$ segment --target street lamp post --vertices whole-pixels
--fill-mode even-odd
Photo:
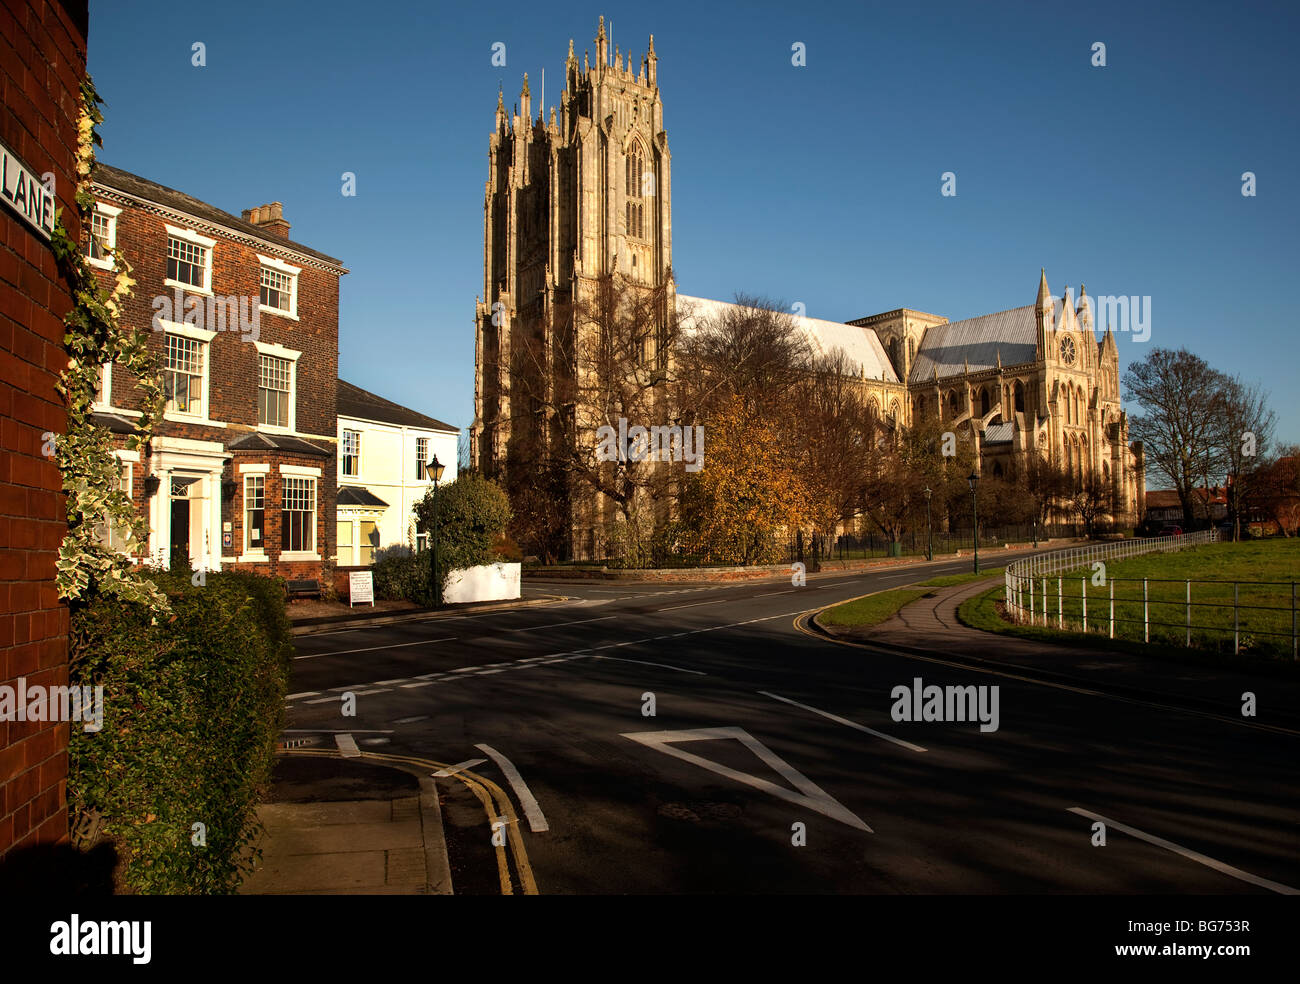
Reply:
[[[978,475],[973,469],[972,472],[968,477],[968,481],[972,495],[974,527],[974,572],[977,576],[980,571],[978,553],[978,518],[977,495],[977,486],[979,479]]]
[[[931,506],[932,490],[927,486],[923,491],[926,503],[927,515],[927,561],[933,561],[932,525],[931,522]]]
[[[439,462],[435,453],[433,457],[426,465],[426,475],[432,479],[434,487],[434,500],[431,559],[431,577],[435,595],[435,608],[440,608],[442,603],[441,581],[438,575],[438,557],[439,535],[438,510],[438,484],[444,472],[444,466]]]

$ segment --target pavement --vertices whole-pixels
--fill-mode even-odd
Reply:
[[[847,630],[817,626],[836,639],[887,646],[907,652],[941,658],[967,666],[999,669],[1025,674],[1037,679],[1089,688],[1115,696],[1164,701],[1170,705],[1228,715],[1241,720],[1242,693],[1267,693],[1267,700],[1258,713],[1263,721],[1290,728],[1300,728],[1300,675],[1286,678],[1260,676],[1224,665],[1185,665],[1126,652],[1025,639],[969,628],[959,621],[956,610],[963,602],[997,584],[999,579],[987,579],[935,590],[932,594],[902,608],[896,616],[876,626]]]
[[[433,781],[414,769],[408,777],[392,777],[390,768],[315,755],[312,759],[281,760],[277,768],[276,794],[294,796],[296,787],[314,783],[336,797],[342,792],[365,797],[354,799],[280,801],[263,804],[256,811],[264,830],[255,845],[263,854],[254,872],[241,885],[240,894],[370,895],[451,894],[452,885],[438,797]],[[379,774],[365,775],[358,770],[375,768]]]

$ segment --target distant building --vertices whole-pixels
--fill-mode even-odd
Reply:
[[[160,565],[186,564],[209,570],[232,568],[326,582],[334,553],[335,465],[339,285],[346,270],[337,259],[292,241],[279,202],[244,211],[240,218],[151,180],[102,164],[94,171],[95,216],[85,238],[91,261],[109,284],[115,274],[106,247],[121,247],[137,282],[125,307],[123,324],[146,330],[163,372],[168,403],[148,460],[122,446],[141,416],[136,381],[104,366],[96,420],[118,435],[123,485],[149,521],[150,535],[142,556]],[[105,531],[111,543],[120,541],[117,531]]]
[[[1184,518],[1183,508],[1176,490],[1152,490],[1145,493],[1147,523],[1167,523],[1176,525],[1181,524]],[[1228,503],[1225,489],[1217,486],[1208,490],[1204,487],[1193,489],[1193,498],[1195,511],[1198,517],[1203,518],[1208,514],[1212,521],[1219,522],[1225,519],[1228,513]]]
[[[425,467],[434,455],[445,468],[440,484],[452,482],[456,478],[459,430],[451,425],[402,406],[340,379],[337,385],[338,431],[337,494],[337,519],[338,567],[370,566],[376,548],[405,543],[423,549],[425,538],[414,530],[414,505],[432,486]]]

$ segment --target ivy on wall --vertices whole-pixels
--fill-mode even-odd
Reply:
[[[122,324],[122,307],[135,282],[120,249],[112,249],[115,277],[111,290],[104,288],[90,266],[84,248],[68,234],[59,211],[51,241],[60,268],[72,288],[74,306],[65,317],[64,345],[70,361],[56,385],[67,405],[67,431],[53,442],[66,499],[67,531],[56,562],[59,597],[69,600],[85,599],[92,588],[164,612],[170,608],[166,596],[128,557],[104,544],[106,527],[124,537],[129,554],[140,554],[149,532],[147,519],[137,513],[129,496],[119,488],[120,468],[110,432],[93,421],[93,406],[103,364],[112,363],[133,375],[142,394],[140,418],[136,432],[127,437],[126,448],[141,451],[141,460],[147,463],[152,453],[152,437],[165,405],[161,375],[143,332]],[[102,144],[95,128],[103,119],[93,83],[88,76],[81,84],[82,109],[79,118],[76,202],[83,228],[89,228],[94,207],[91,183],[95,146]]]

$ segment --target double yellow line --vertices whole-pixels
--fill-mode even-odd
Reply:
[[[539,893],[519,827],[518,817],[509,798],[496,783],[469,770],[463,770],[453,774],[473,792],[484,808],[489,828],[495,836],[498,822],[503,824],[507,836],[499,842],[493,835],[501,892],[504,896],[515,894],[511,873],[510,857],[513,853],[515,878],[523,895],[535,895]],[[417,757],[362,751],[361,758],[390,763],[420,777],[429,777],[432,772],[447,768],[447,764]],[[342,757],[338,751],[321,749],[282,749],[281,754],[336,758]]]

